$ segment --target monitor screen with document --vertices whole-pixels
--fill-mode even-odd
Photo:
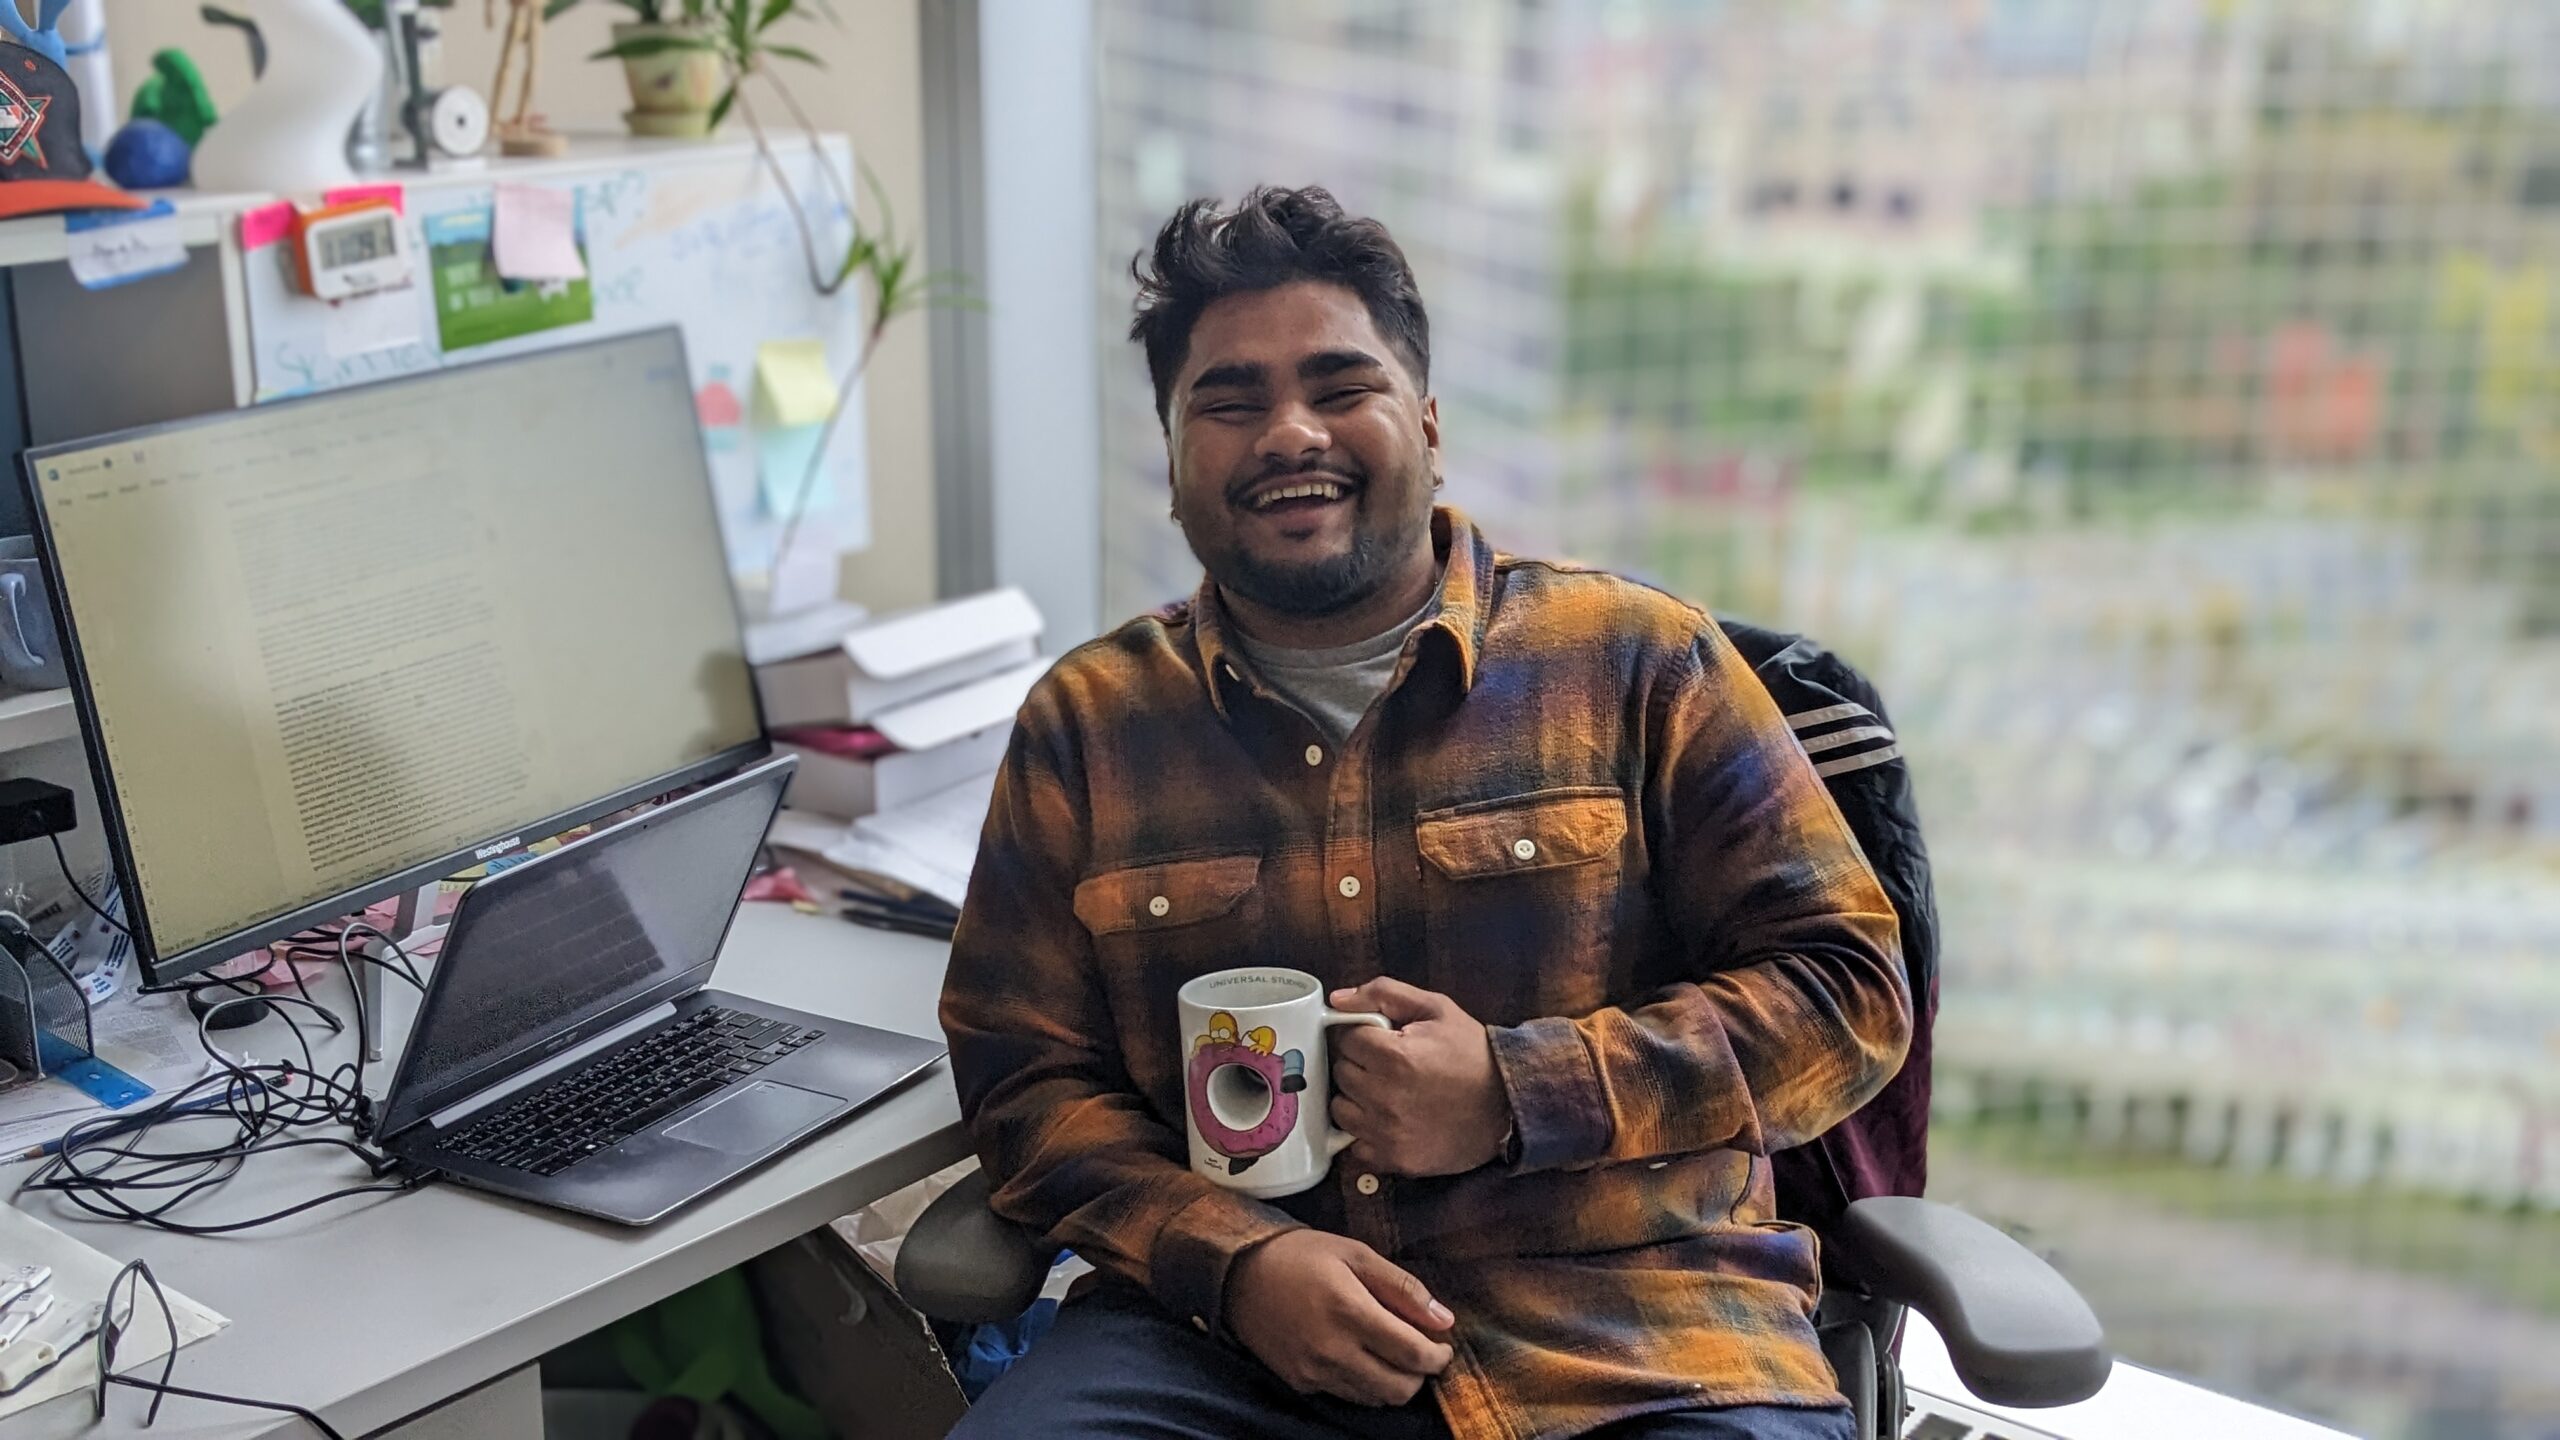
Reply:
[[[29,486],[136,945],[156,979],[181,975],[474,863],[475,858],[760,757],[766,749],[679,333],[666,328],[29,452]]]

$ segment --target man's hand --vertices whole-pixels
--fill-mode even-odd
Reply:
[[[1382,977],[1356,988],[1334,991],[1329,1000],[1336,1009],[1383,1013],[1400,1028],[1343,1027],[1332,1032],[1332,1121],[1357,1139],[1346,1158],[1358,1168],[1405,1176],[1432,1176],[1466,1172],[1498,1159],[1512,1124],[1507,1095],[1497,1072],[1488,1031],[1448,996]]]
[[[1454,1353],[1446,1341],[1454,1320],[1418,1280],[1357,1240],[1312,1229],[1289,1231],[1254,1246],[1235,1262],[1226,1287],[1227,1326],[1250,1351],[1297,1393],[1323,1392],[1357,1404],[1391,1406],[1412,1400],[1426,1380],[1448,1366]]]

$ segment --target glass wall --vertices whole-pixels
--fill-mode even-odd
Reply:
[[[1611,564],[1726,612],[1813,632],[1870,670],[1896,713],[1937,857],[1947,932],[1932,1189],[2026,1237],[2085,1289],[2128,1358],[2374,1436],[2545,1437],[2560,1434],[2560,246],[2560,4],[2508,0],[1101,0],[1103,330],[1126,327],[1129,258],[1182,198],[1313,180],[1391,225],[1415,261],[1433,317],[1452,495],[1510,548]],[[1106,617],[1188,593],[1198,572],[1166,514],[1163,449],[1139,355],[1114,339],[1105,363]]]

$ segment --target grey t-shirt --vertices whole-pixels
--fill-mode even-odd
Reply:
[[[1337,747],[1341,745],[1392,680],[1406,637],[1438,611],[1437,589],[1423,607],[1405,620],[1373,638],[1340,647],[1316,650],[1284,648],[1258,643],[1238,632],[1237,643],[1264,681],[1304,711]]]

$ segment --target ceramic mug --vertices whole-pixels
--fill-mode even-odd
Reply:
[[[1251,967],[1211,973],[1188,981],[1177,994],[1185,1064],[1186,1115],[1191,1167],[1213,1183],[1262,1199],[1299,1193],[1321,1182],[1337,1154],[1355,1138],[1331,1125],[1328,1032],[1340,1024],[1393,1028],[1384,1015],[1328,1009],[1323,985],[1313,974],[1285,968]]]
[[[69,683],[64,655],[58,640],[33,537],[0,537],[0,682],[21,690],[61,689]]]

